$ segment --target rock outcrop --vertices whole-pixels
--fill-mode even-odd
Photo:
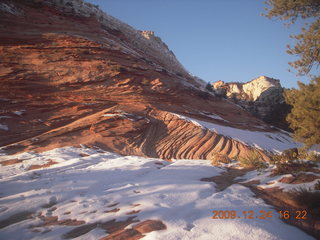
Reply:
[[[290,106],[285,103],[283,95],[283,89],[281,85],[279,80],[271,78],[264,76],[259,77],[246,83],[233,82],[229,83],[225,83],[222,81],[218,81],[213,83],[213,87],[217,94],[225,96],[241,106],[245,109],[252,113],[266,122],[274,125],[283,129],[288,130],[288,125],[285,119],[290,110]]]
[[[222,98],[202,90],[199,80],[188,74],[166,45],[151,32],[141,32],[104,13],[95,6],[80,0],[51,1],[47,0],[39,1],[5,0],[0,3],[0,52],[2,61],[0,63],[0,145],[5,153],[14,153],[28,150],[43,151],[57,147],[84,144],[101,148],[126,155],[130,154],[168,159],[214,159],[216,154],[223,155],[230,158],[245,157],[253,151],[258,151],[263,159],[268,160],[266,152],[242,141],[219,134],[211,130],[200,127],[192,121],[183,121],[174,114],[177,114],[231,128],[271,133],[275,130],[239,107]]]

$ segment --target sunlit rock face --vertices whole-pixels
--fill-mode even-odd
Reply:
[[[178,61],[165,43],[151,31],[139,31],[101,11],[98,7],[80,0],[42,1],[3,0],[0,4],[0,50],[1,54],[0,69],[0,146],[7,154],[25,151],[44,151],[58,147],[83,145],[100,148],[126,155],[134,155],[156,157],[167,159],[214,159],[222,154],[224,160],[249,155],[255,148],[266,161],[265,147],[258,148],[248,135],[258,133],[264,134],[278,133],[277,131],[237,105],[205,89],[205,82],[189,74]],[[240,136],[229,136],[237,130],[241,132]],[[200,121],[213,128],[211,129],[196,122]],[[237,92],[242,92],[239,86]]]
[[[213,87],[218,94],[223,95],[227,97],[244,108],[252,113],[256,116],[262,119],[267,122],[275,125],[281,128],[287,129],[288,126],[285,120],[285,116],[287,115],[291,108],[284,102],[283,89],[281,85],[279,80],[271,78],[264,76],[259,77],[246,83],[241,83],[237,82],[227,83],[220,81],[213,83]]]

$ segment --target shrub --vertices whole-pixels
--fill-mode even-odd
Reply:
[[[210,83],[209,81],[206,86],[206,88],[208,91],[213,92],[213,88],[211,84]]]
[[[290,173],[296,173],[300,171],[308,171],[312,168],[316,166],[313,162],[307,162],[297,160],[299,159],[304,159],[314,161],[320,161],[320,155],[318,155],[312,152],[308,152],[305,148],[300,149],[292,148],[294,149],[289,149],[284,151],[282,154],[274,155],[273,155],[271,160],[273,164],[275,164],[276,168],[273,172],[274,175],[286,174]]]
[[[291,191],[292,196],[293,200],[294,200],[300,205],[308,207],[310,209],[319,209],[320,207],[320,200],[319,202],[320,196],[320,191],[313,191],[309,188],[310,189],[304,188],[299,188]]]
[[[251,151],[247,157],[239,157],[239,161],[241,166],[250,168],[254,168],[259,170],[267,167],[267,165],[263,160],[262,162],[261,157],[259,153],[255,151]]]
[[[307,158],[307,160],[315,161],[316,162],[320,162],[320,154],[317,154],[313,152],[309,153],[309,154]]]
[[[220,154],[216,153],[217,154],[214,154],[211,160],[211,164],[213,165],[217,165],[221,163],[230,163],[231,161],[231,160],[228,156],[224,154]]]
[[[281,154],[281,156],[289,161],[291,161],[298,158],[298,149],[296,148],[292,148],[290,149],[284,150]]]
[[[292,173],[294,174],[303,171],[308,171],[316,165],[311,162],[293,161],[277,161],[276,163],[275,161],[276,168],[273,172],[273,175],[292,174]]]

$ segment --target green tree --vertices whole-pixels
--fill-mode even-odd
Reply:
[[[318,68],[320,61],[320,0],[268,0],[264,2],[270,7],[265,8],[267,13],[263,15],[271,19],[272,18],[276,18],[287,21],[288,25],[293,24],[299,19],[304,21],[305,27],[303,27],[300,34],[292,36],[291,37],[297,40],[296,45],[292,47],[288,44],[288,53],[292,55],[296,55],[300,57],[298,60],[288,63],[293,67],[298,70],[299,75],[305,75],[309,73],[313,67]]]
[[[288,63],[297,70],[299,75],[308,75],[312,69],[318,68],[320,64],[320,0],[268,0],[264,2],[269,6],[264,15],[269,18],[277,18],[283,20],[288,21],[288,25],[293,24],[299,19],[305,22],[305,27],[301,28],[301,33],[291,37],[297,40],[295,47],[288,46],[288,54],[299,56],[298,60]],[[291,113],[287,116],[287,120],[294,131],[294,135],[295,139],[304,143],[307,148],[315,144],[320,144],[320,79],[319,75],[313,76],[310,84],[304,84],[298,81],[299,89],[285,90],[285,99],[288,104],[292,105]]]
[[[206,89],[211,92],[213,91],[213,88],[211,84],[210,83],[209,81],[206,86]]]
[[[317,77],[312,80],[310,84],[305,84],[298,81],[299,89],[287,90],[285,92],[285,99],[287,103],[293,106],[291,113],[287,117],[288,122],[290,123],[290,127],[294,130],[294,135],[295,139],[304,143],[307,148],[315,144],[320,144],[320,77]]]

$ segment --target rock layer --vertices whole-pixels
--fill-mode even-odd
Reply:
[[[39,5],[33,1],[6,1],[1,2],[0,12],[0,51],[2,59],[0,66],[0,93],[1,97],[0,114],[0,144],[8,154],[28,150],[41,151],[63,146],[84,144],[97,147],[127,155],[129,154],[169,159],[173,158],[204,159],[214,159],[216,154],[224,155],[231,158],[248,155],[254,148],[236,140],[202,128],[189,121],[182,121],[175,113],[201,120],[235,128],[259,131],[274,131],[272,128],[231,102],[199,88],[199,81],[188,74],[172,56],[166,46],[156,49],[154,44],[151,48],[145,43],[155,37],[148,32],[149,39],[143,38],[142,33],[105,14],[100,20],[99,15],[77,14],[83,10],[68,5],[65,7],[54,1],[44,1]],[[267,155],[260,150],[256,150],[266,161]],[[224,120],[211,118],[207,115],[221,116]],[[66,1],[80,4],[83,1]],[[103,24],[103,19],[108,19],[108,24]],[[140,35],[132,40],[129,36]],[[161,51],[160,57],[154,51]]]

